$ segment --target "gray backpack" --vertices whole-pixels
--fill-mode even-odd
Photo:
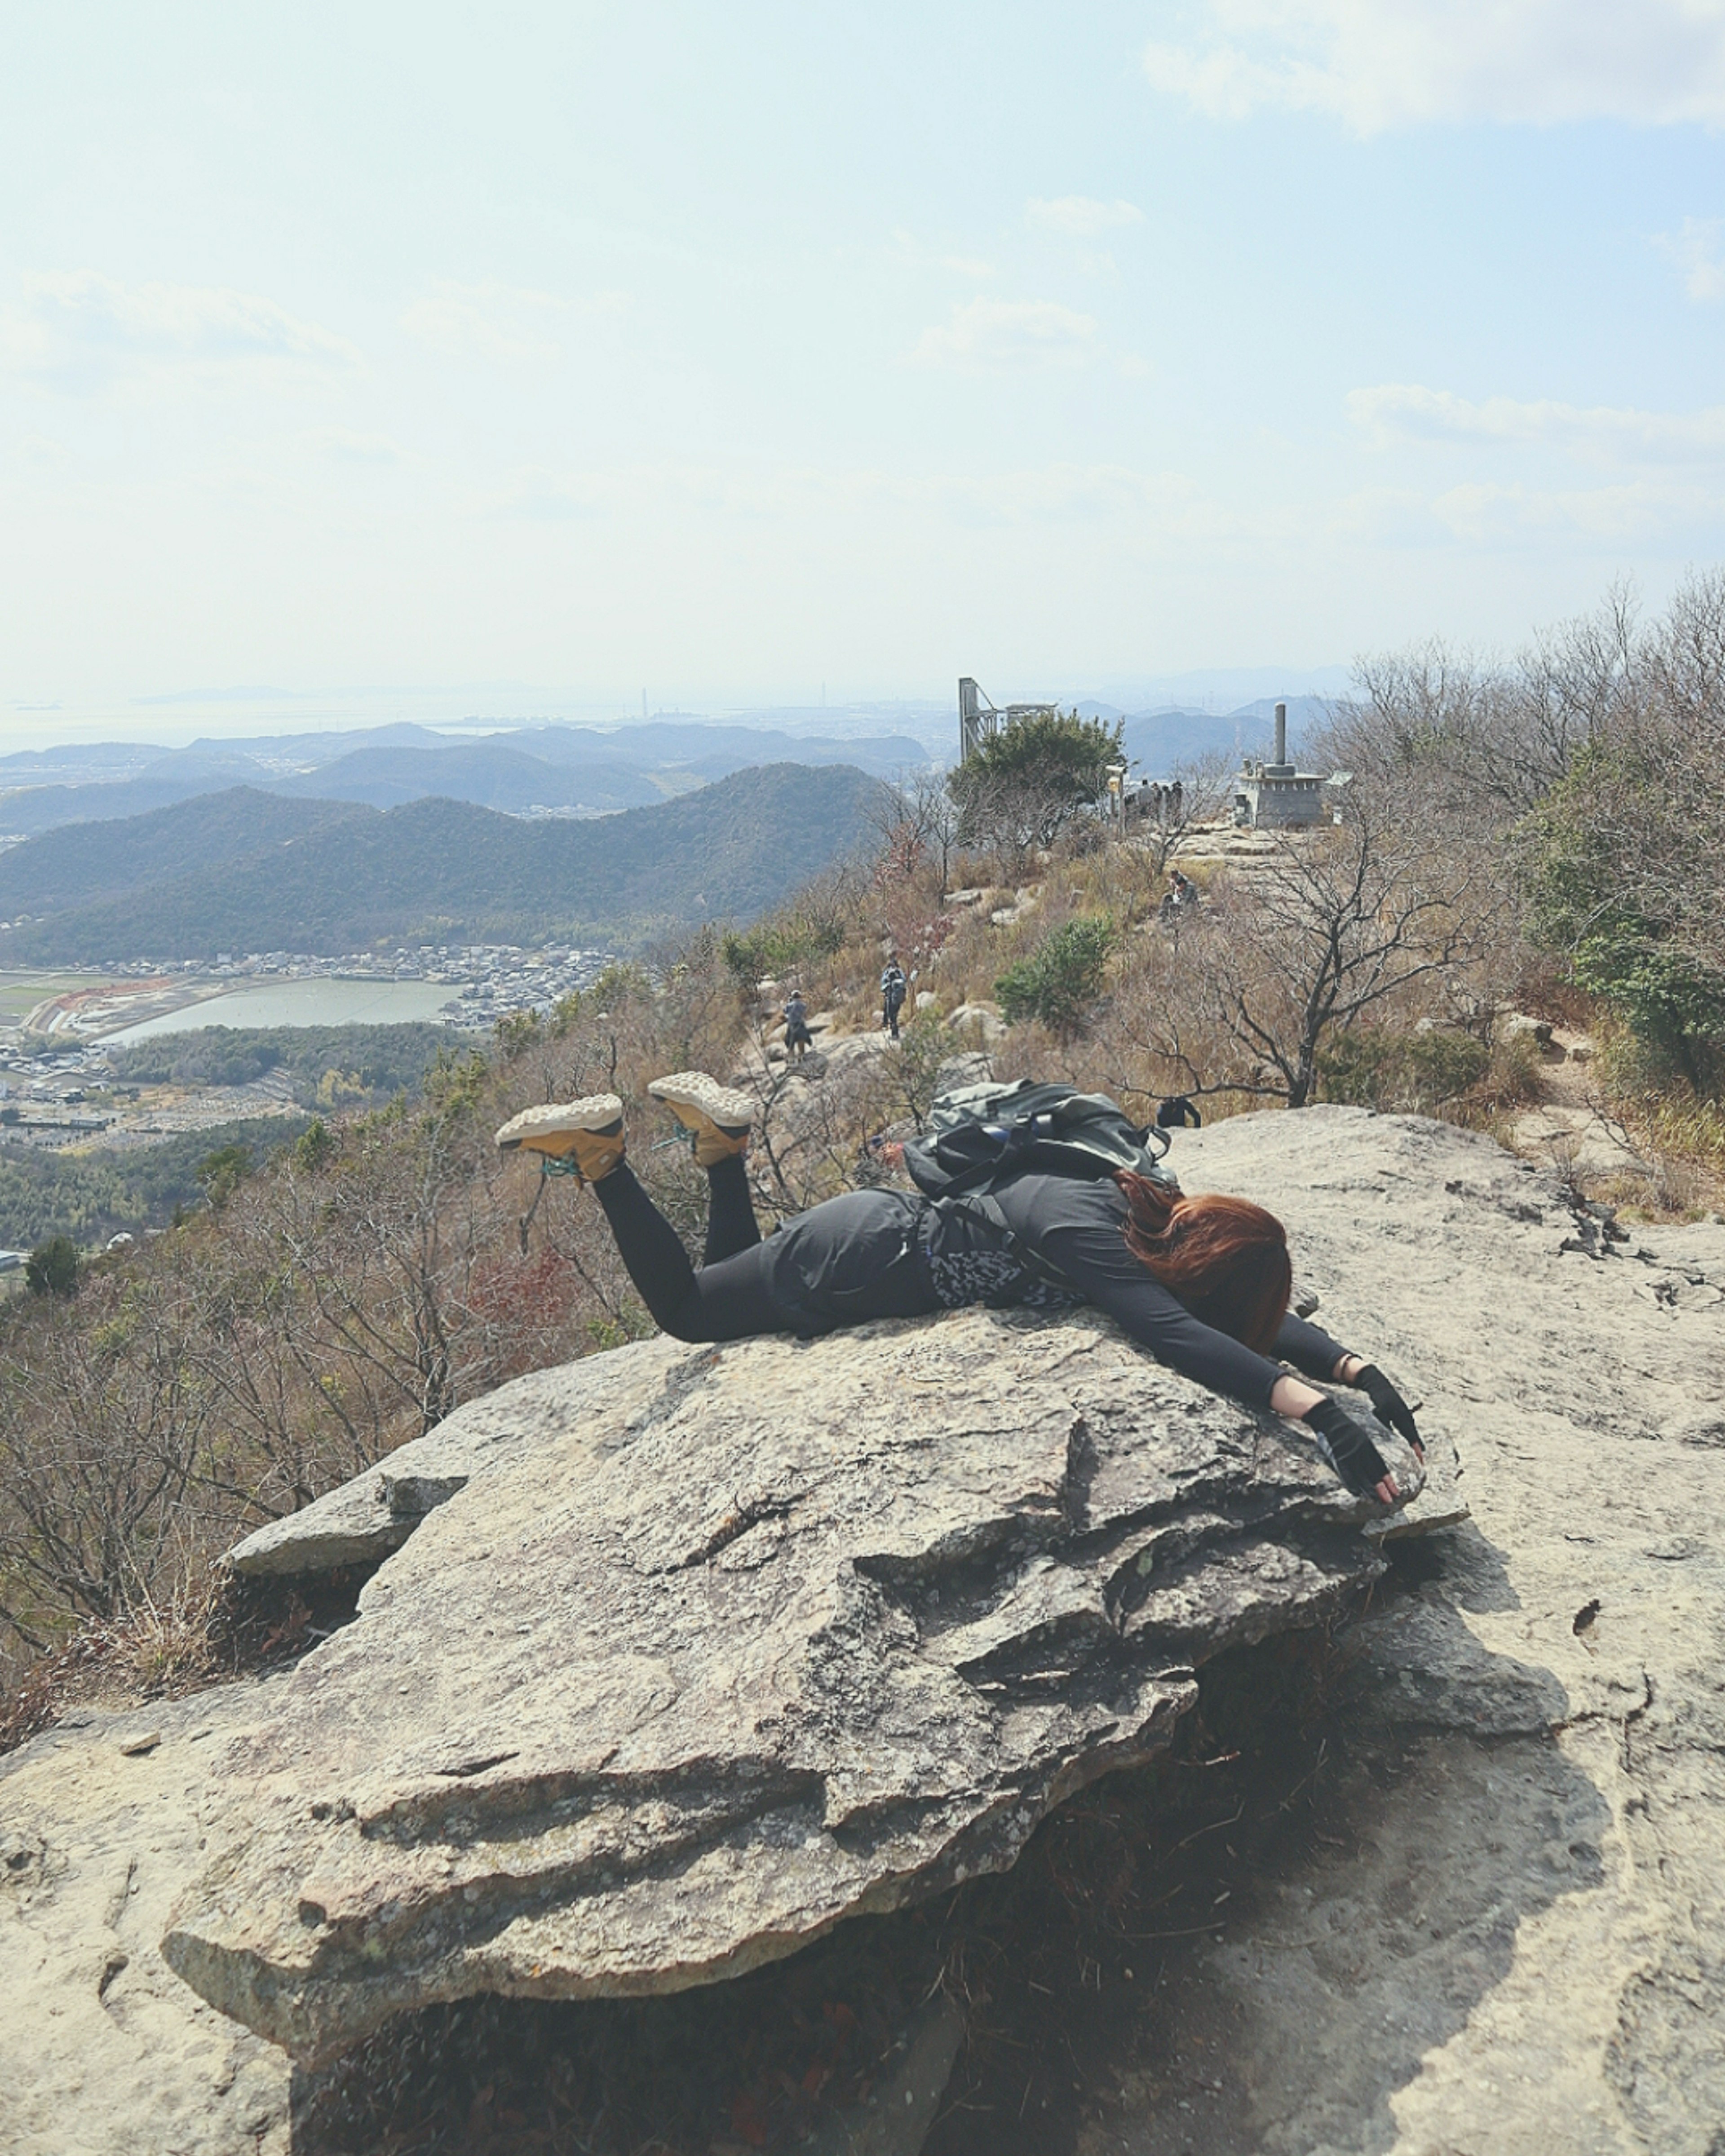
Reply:
[[[1069,1086],[1024,1080],[1009,1085],[984,1084],[955,1089],[937,1097],[931,1107],[925,1136],[904,1144],[904,1165],[920,1189],[931,1198],[980,1195],[1024,1173],[1044,1173],[1099,1179],[1123,1169],[1172,1185],[1175,1179],[1162,1163],[1169,1142],[1165,1132],[1134,1124],[1118,1104],[1104,1095],[1081,1093]]]

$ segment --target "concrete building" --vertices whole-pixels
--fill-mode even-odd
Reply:
[[[1238,827],[1271,829],[1306,827],[1330,820],[1332,811],[1323,790],[1328,783],[1319,774],[1301,772],[1286,759],[1286,704],[1279,701],[1275,706],[1275,759],[1268,763],[1246,758],[1235,783],[1232,819]]]

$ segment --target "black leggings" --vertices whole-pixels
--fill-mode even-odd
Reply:
[[[736,1155],[709,1168],[710,1210],[703,1265],[693,1268],[680,1238],[624,1162],[593,1185],[632,1281],[660,1329],[686,1342],[721,1342],[775,1332],[817,1333],[878,1317],[925,1315],[940,1307],[922,1256],[919,1201],[883,1191],[851,1193],[812,1209],[763,1243],[755,1219],[743,1159]]]

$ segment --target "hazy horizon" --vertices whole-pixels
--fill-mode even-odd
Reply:
[[[0,754],[110,743],[154,743],[171,752],[201,740],[235,742],[283,734],[357,731],[403,721],[455,736],[506,731],[535,723],[559,723],[608,731],[645,721],[681,720],[721,725],[747,724],[802,735],[906,732],[922,740],[957,739],[956,683],[947,695],[833,701],[747,701],[697,696],[643,710],[619,697],[598,698],[526,685],[465,685],[449,689],[376,688],[295,692],[260,685],[241,690],[197,690],[147,696],[88,710],[13,705],[0,723]],[[1347,667],[1219,669],[1091,685],[983,681],[999,703],[1055,698],[1063,704],[1098,703],[1132,713],[1181,708],[1226,714],[1269,696],[1337,696],[1345,690]]]

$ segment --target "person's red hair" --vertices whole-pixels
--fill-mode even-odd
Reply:
[[[1132,1253],[1201,1321],[1266,1356],[1271,1353],[1291,1296],[1291,1268],[1285,1229],[1274,1215],[1247,1200],[1217,1194],[1188,1197],[1163,1184],[1122,1169],[1114,1178],[1127,1197],[1129,1212],[1122,1232]]]

